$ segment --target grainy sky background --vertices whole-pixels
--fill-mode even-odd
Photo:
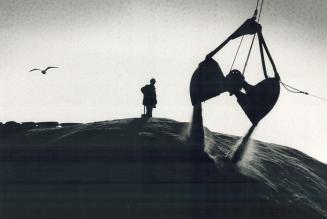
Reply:
[[[256,0],[200,0],[158,1],[142,0],[138,1],[90,0],[73,1],[65,0],[0,0],[0,121],[30,121],[88,122],[133,117],[139,117],[143,110],[140,89],[152,76],[157,79],[158,108],[154,112],[154,116],[175,119],[179,121],[190,121],[192,109],[188,92],[190,77],[200,61],[226,38],[246,19],[252,16]],[[320,96],[327,97],[327,69],[326,65],[327,51],[327,0],[265,0],[261,21],[264,35],[283,81],[299,88]],[[260,124],[253,137],[261,140],[283,144],[300,150],[322,161],[327,163],[326,133],[327,129],[326,102],[306,96],[291,94],[282,89],[280,98],[275,108]],[[204,124],[212,130],[224,133],[243,135],[251,125],[233,97],[225,94],[204,103]],[[257,44],[255,44],[246,74],[247,80],[254,85],[263,78]],[[214,58],[219,62],[224,72],[228,72],[239,41],[235,39]],[[235,66],[242,69],[251,37],[247,37],[243,45]],[[59,69],[50,70],[47,75],[28,71],[36,66],[42,68],[49,65],[59,66]]]

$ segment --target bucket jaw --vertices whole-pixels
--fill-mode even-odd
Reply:
[[[280,91],[280,84],[278,78],[269,78],[265,79],[254,86],[249,85],[246,90],[246,94],[240,91],[235,92],[235,96],[237,97],[237,101],[240,106],[253,125],[257,124],[272,110],[276,103],[279,97]]]
[[[216,61],[211,58],[208,58],[201,62],[198,67],[193,74],[191,79],[190,88],[190,93],[191,101],[193,106],[198,104],[211,98],[217,96],[226,91],[226,85],[224,82],[225,78],[221,70],[219,65]]]

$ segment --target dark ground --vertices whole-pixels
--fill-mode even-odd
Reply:
[[[47,124],[37,127],[22,128],[22,124],[1,125],[0,170],[0,219],[15,218],[19,219],[28,218],[148,218],[230,218],[326,218],[326,195],[318,192],[326,191],[324,186],[317,192],[316,188],[306,189],[304,193],[295,194],[283,184],[282,179],[287,178],[287,173],[292,170],[287,163],[279,163],[278,168],[271,163],[265,163],[256,158],[255,163],[271,170],[272,182],[274,186],[259,178],[251,172],[253,164],[243,170],[237,165],[227,159],[224,153],[238,141],[237,137],[212,133],[206,129],[206,141],[221,142],[220,148],[214,150],[212,144],[205,149],[217,160],[217,157],[225,157],[222,161],[223,165],[216,166],[213,160],[204,152],[202,147],[187,140],[187,132],[188,124],[165,119],[127,119],[86,124],[68,124],[64,127],[48,128],[55,125]],[[312,169],[310,173],[326,177],[326,166],[311,158],[283,147],[282,155],[291,154]],[[295,198],[306,193],[308,199]],[[307,183],[304,179],[298,184]],[[267,145],[259,147],[267,149]],[[303,172],[302,177],[308,177]],[[321,182],[326,184],[326,178]]]

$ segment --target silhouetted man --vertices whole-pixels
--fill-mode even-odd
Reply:
[[[152,112],[153,108],[156,108],[156,104],[157,104],[155,85],[156,81],[154,78],[152,78],[149,85],[145,85],[145,86],[141,88],[141,90],[144,96],[143,100],[143,104],[146,108],[146,112],[145,117],[152,117]]]

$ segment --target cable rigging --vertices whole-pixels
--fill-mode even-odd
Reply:
[[[327,101],[327,98],[325,98],[315,95],[309,93],[305,91],[300,90],[281,81],[280,82],[285,89],[286,90],[289,92],[294,93],[307,95],[324,101]],[[257,0],[255,10],[253,16],[253,17],[256,21],[257,13],[258,15],[258,17],[257,22],[259,23],[261,16],[264,0],[261,1],[260,9],[259,14],[258,13],[259,0]],[[256,34],[255,33],[252,39],[248,54],[246,59],[242,73],[244,76],[246,69],[249,59],[253,46],[254,41],[256,36]],[[230,70],[231,71],[234,65],[235,61],[237,57],[241,46],[243,42],[244,36],[244,34],[241,38],[241,39],[234,57]]]

